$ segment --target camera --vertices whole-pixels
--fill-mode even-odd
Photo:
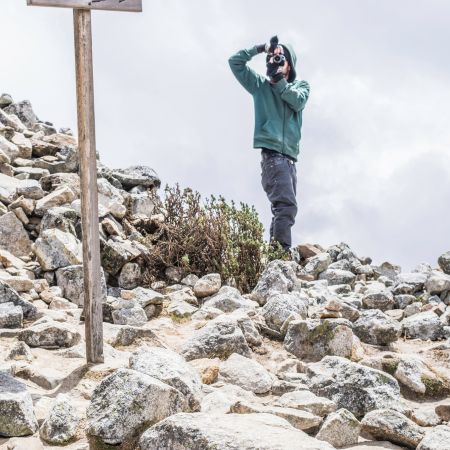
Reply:
[[[286,59],[285,55],[281,54],[278,54],[273,56],[273,63],[279,66],[284,66]]]

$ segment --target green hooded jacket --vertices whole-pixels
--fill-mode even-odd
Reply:
[[[234,75],[244,88],[253,96],[255,113],[254,148],[267,148],[289,156],[297,160],[299,152],[299,143],[301,138],[302,112],[308,99],[310,90],[308,82],[296,80],[290,83],[283,79],[272,85],[266,76],[259,74],[246,64],[258,53],[256,47],[241,50],[229,58],[229,65]],[[291,56],[294,68],[297,60],[296,55],[292,47],[286,44]]]

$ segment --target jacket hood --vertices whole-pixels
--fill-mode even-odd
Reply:
[[[296,69],[297,57],[295,52],[291,44],[282,44],[284,51],[289,62],[291,67],[291,69],[289,77],[288,82],[293,82],[296,78]]]

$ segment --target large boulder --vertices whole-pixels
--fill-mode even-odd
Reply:
[[[187,450],[229,450],[233,449],[246,450],[329,450],[334,449],[330,445],[310,437],[302,431],[295,428],[282,418],[269,414],[227,414],[213,415],[206,413],[196,413],[192,414],[177,414],[166,419],[147,430],[140,439],[140,450],[168,449]]]
[[[444,328],[439,316],[432,311],[427,311],[412,315],[402,320],[401,324],[403,333],[406,337],[411,339],[434,340],[438,340],[444,338]]]
[[[358,418],[375,409],[390,408],[403,411],[403,407],[400,401],[400,390],[397,380],[391,376],[383,372],[366,367],[337,356],[327,356],[321,361],[307,366],[307,373],[310,378],[309,385],[311,390],[317,395],[329,398],[335,402],[338,408],[345,408],[351,412]]]
[[[271,297],[263,307],[261,312],[268,327],[271,329],[281,333],[282,330],[287,331],[286,320],[306,319],[308,311],[308,305],[309,301],[307,296],[299,293],[292,293],[290,294],[277,294]]]
[[[350,357],[352,352],[353,342],[353,335],[351,323],[345,319],[308,319],[306,320],[295,320],[289,323],[284,342],[285,349],[299,358],[313,361],[317,361],[328,355],[333,355],[345,357]]]
[[[274,377],[260,364],[258,362],[235,353],[233,353],[220,367],[220,376],[228,383],[234,384],[239,386],[246,390],[248,390],[258,394],[263,394],[269,392],[274,381]]]
[[[28,236],[28,234],[24,228],[23,223],[19,220],[14,212],[8,212],[0,217],[0,249],[6,250],[15,256],[26,256],[32,251],[32,242]]]
[[[80,422],[80,418],[77,413],[74,407],[71,403],[70,398],[64,395],[60,394],[55,400],[52,405],[40,428],[40,436],[42,440],[50,444],[57,445],[62,445],[71,441],[76,435],[78,426]]]
[[[89,406],[87,410],[87,434],[98,438],[105,443],[114,445],[133,439],[142,429],[160,421],[166,417],[184,410],[186,406],[186,401],[184,397],[179,391],[155,378],[134,370],[122,368],[106,378],[95,389]]]
[[[440,425],[427,431],[424,437],[418,446],[416,450],[448,450],[449,446],[450,438],[450,426]]]
[[[160,187],[161,182],[158,176],[154,170],[149,167],[143,166],[132,166],[125,169],[117,169],[112,171],[112,176],[120,182],[125,189],[130,189],[136,186],[140,186],[148,188]]]
[[[364,418],[361,423],[363,432],[368,434],[377,440],[386,440],[415,450],[425,434],[419,426],[402,414],[397,411],[389,409],[380,409],[369,412]]]
[[[292,261],[286,261],[276,260],[269,263],[267,267],[262,274],[258,282],[251,295],[253,300],[257,301],[261,306],[264,305],[271,296],[280,293],[288,293],[294,291],[300,291],[300,282],[297,278],[296,273],[298,265]]]
[[[43,347],[47,348],[64,347],[71,347],[77,344],[81,341],[81,336],[79,332],[62,323],[54,321],[47,321],[35,324],[21,331],[19,335],[19,340],[23,341],[31,347]]]
[[[353,332],[360,338],[362,342],[375,345],[387,345],[397,340],[401,333],[401,327],[398,321],[392,319],[378,309],[374,309],[370,310],[363,310],[358,320],[353,323]]]
[[[72,265],[77,265],[82,263],[82,251],[81,242],[72,234],[55,228],[51,229],[43,230],[39,237],[34,244],[34,251],[43,271],[48,271]]]
[[[204,302],[203,306],[217,308],[224,312],[228,313],[240,308],[249,309],[253,309],[259,305],[257,303],[244,297],[240,294],[239,290],[233,287],[227,286],[223,286],[218,292],[209,298]],[[198,289],[196,292],[195,287],[204,277],[198,281],[194,287],[194,291],[198,297]]]
[[[33,434],[37,431],[38,425],[37,420],[34,413],[32,399],[25,385],[8,374],[0,371],[0,435],[8,437],[19,436],[25,436]]]
[[[225,359],[233,353],[238,353],[244,356],[250,356],[251,352],[246,340],[236,320],[225,317],[219,317],[209,323],[200,330],[183,345],[181,354],[189,361],[194,359],[219,357]]]
[[[130,359],[130,368],[137,371],[153,377],[179,390],[185,396],[192,411],[197,411],[200,409],[201,391],[201,379],[195,370],[178,354],[168,349],[157,347],[142,347],[132,355]]]
[[[11,104],[5,108],[4,107],[4,112],[8,114],[17,116],[20,120],[27,128],[31,129],[38,121],[37,117],[33,110],[31,103],[27,100],[25,100],[20,102]]]

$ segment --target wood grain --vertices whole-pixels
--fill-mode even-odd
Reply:
[[[81,206],[84,287],[84,303],[86,338],[86,357],[88,363],[99,363],[104,361],[103,352],[103,334],[101,270],[99,234],[97,176],[94,104],[93,71],[92,46],[91,15],[90,10],[74,9],[74,18],[75,50],[78,124],[78,139],[80,170]]]
[[[27,4],[31,6],[63,7],[77,9],[88,9],[119,11],[136,12],[142,12],[142,0],[27,0]]]

